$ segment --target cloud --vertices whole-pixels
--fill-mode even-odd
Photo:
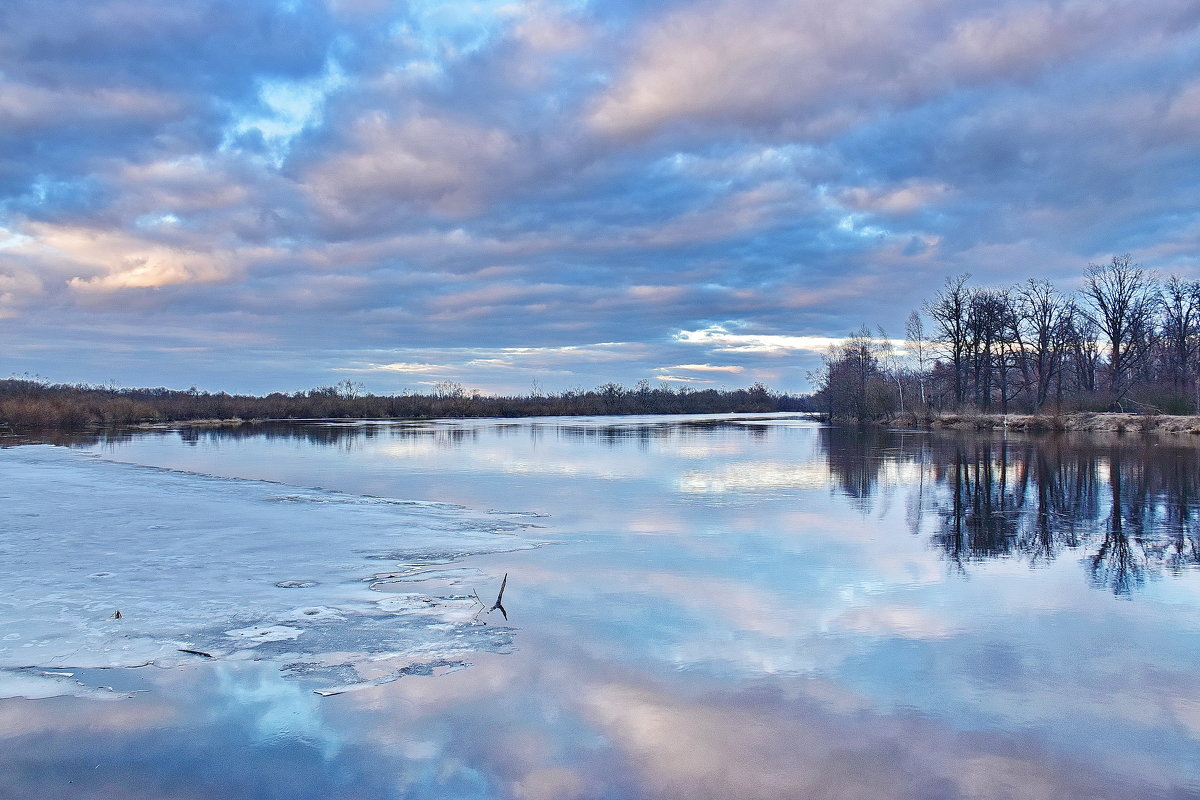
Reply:
[[[155,288],[177,284],[219,283],[231,279],[237,271],[240,259],[264,257],[268,251],[242,251],[237,254],[217,249],[204,251],[101,228],[50,225],[38,223],[26,227],[34,234],[33,241],[13,248],[19,252],[46,260],[52,260],[70,274],[65,283],[68,288],[84,292],[107,292],[125,289]]]
[[[349,216],[376,212],[386,205],[417,205],[455,217],[476,209],[496,172],[520,163],[516,141],[504,130],[471,125],[427,115],[394,121],[381,112],[374,111],[353,122],[345,148],[308,170],[304,184],[318,209],[335,221],[345,221]]]
[[[1048,5],[1016,2],[980,6],[942,1],[921,3],[879,0],[832,6],[814,1],[759,0],[750,4],[718,0],[672,9],[644,29],[629,65],[593,106],[588,122],[599,131],[616,136],[643,135],[679,122],[782,125],[806,138],[828,138],[882,113],[919,105],[946,91],[1036,81],[1050,68],[1062,67],[1101,48],[1120,44],[1123,57],[1132,59],[1195,26],[1188,3],[1178,0],[1153,8],[1130,2]]]
[[[876,0],[833,7],[810,0],[706,0],[685,4],[486,2],[469,10],[434,2],[206,0],[180,5],[137,0],[12,1],[0,8],[0,316],[11,353],[42,353],[42,373],[80,369],[75,353],[45,348],[40,326],[88,332],[99,361],[134,350],[129,333],[152,314],[157,325],[195,332],[177,346],[202,346],[204,325],[243,326],[281,346],[260,378],[326,384],[340,369],[399,363],[442,365],[471,383],[506,391],[536,378],[553,390],[651,378],[698,381],[738,375],[798,391],[825,348],[864,324],[895,331],[947,275],[970,272],[982,283],[1010,283],[1037,274],[1069,288],[1087,263],[1126,250],[1151,266],[1200,278],[1194,254],[1200,234],[1200,84],[1190,66],[1200,48],[1200,14],[1185,0],[1048,4],[1023,0],[987,4]],[[194,367],[218,382],[229,372],[179,355],[169,364],[149,350],[133,375]],[[744,373],[703,371],[696,362],[723,365],[733,352]],[[605,355],[594,342],[624,343]],[[371,372],[382,382],[406,373]]]
[[[370,364],[360,367],[347,367],[339,368],[338,371],[347,372],[360,372],[364,373],[381,372],[426,374],[450,372],[454,368],[446,365],[419,363],[394,362],[385,364]]]
[[[722,325],[713,325],[703,329],[690,331],[679,331],[676,335],[677,340],[684,343],[704,346],[716,352],[758,353],[781,355],[796,351],[823,353],[833,346],[842,342],[843,338],[816,336],[797,336],[774,334],[753,334],[732,332]]]
[[[654,380],[670,383],[693,384],[710,384],[715,383],[710,380],[666,374],[654,375]]]
[[[739,374],[745,371],[744,366],[732,365],[684,364],[664,369],[673,370],[699,372],[721,372],[735,374]]]
[[[843,188],[836,193],[838,200],[845,208],[890,215],[902,215],[911,214],[933,205],[947,202],[950,189],[945,183],[913,180],[898,186],[874,187],[862,187],[852,186]]]

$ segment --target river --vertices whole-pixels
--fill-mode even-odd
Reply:
[[[9,689],[0,700],[0,796],[17,798],[822,798],[1200,798],[1200,448],[1187,437],[1017,436],[841,429],[786,415],[265,424],[96,436],[0,449],[0,501],[5,502],[0,613]],[[398,551],[395,537],[411,529],[422,544]],[[504,578],[503,611],[491,608]]]

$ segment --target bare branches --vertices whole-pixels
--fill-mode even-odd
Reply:
[[[476,617],[486,609],[486,614],[496,610],[500,610],[505,620],[508,619],[506,610],[502,604],[503,596],[507,582],[507,573],[505,573],[496,599],[492,606],[489,609],[484,602],[480,598],[477,591],[473,589],[469,596],[481,606],[480,611],[476,613]]]
[[[1113,403],[1118,404],[1130,388],[1134,371],[1149,354],[1149,344],[1152,334],[1153,316],[1158,300],[1152,276],[1126,254],[1114,257],[1106,266],[1089,265],[1082,292],[1085,304],[1082,310],[1094,323],[1107,340],[1110,363],[1109,383]]]
[[[507,613],[502,604],[502,600],[507,581],[507,573],[505,573],[495,602],[489,610],[489,611],[500,610],[506,621],[507,619]]]
[[[934,407],[952,408],[970,405],[985,410],[998,403],[1006,413],[1013,402],[1026,411],[1037,411],[1053,400],[1057,408],[1117,409],[1128,402],[1146,408],[1173,408],[1172,414],[1200,411],[1200,281],[1173,276],[1163,284],[1127,254],[1115,256],[1105,265],[1090,264],[1077,296],[1058,291],[1049,281],[1033,278],[1009,288],[969,287],[967,274],[947,279],[944,287],[922,307],[930,323],[927,333],[920,314],[909,317],[907,348],[919,367],[912,389],[920,389]]]

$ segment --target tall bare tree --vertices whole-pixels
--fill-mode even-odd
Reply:
[[[930,301],[926,302],[925,309],[934,324],[933,341],[940,353],[947,359],[952,375],[954,403],[960,405],[966,400],[970,337],[968,325],[971,291],[967,286],[970,274],[963,274],[953,278],[947,278],[944,288]]]
[[[1009,366],[1006,333],[1013,327],[1010,323],[1012,312],[1006,291],[998,289],[977,289],[970,293],[967,316],[967,327],[971,366],[972,389],[975,403],[984,410],[990,409],[993,398],[993,389],[998,389],[1002,406],[1006,407],[1008,398],[1007,373]]]
[[[1164,368],[1173,384],[1181,394],[1188,391],[1196,374],[1196,364],[1200,351],[1200,281],[1186,281],[1173,274],[1163,287],[1161,294],[1162,324],[1162,347],[1165,357]]]
[[[916,370],[920,405],[924,407],[927,403],[926,388],[926,377],[928,373],[928,364],[930,359],[929,344],[922,319],[918,311],[912,311],[907,319],[906,330],[907,347],[916,365]]]
[[[1015,287],[1012,293],[1015,305],[1013,322],[1020,368],[1035,412],[1044,405],[1064,366],[1063,362],[1069,341],[1071,318],[1075,311],[1070,299],[1063,295],[1048,281],[1030,278],[1025,283]]]
[[[1135,371],[1148,355],[1153,323],[1153,316],[1158,299],[1154,277],[1133,261],[1129,254],[1113,257],[1110,263],[1103,266],[1089,265],[1082,292],[1085,303],[1084,313],[1091,319],[1104,337],[1109,357],[1109,386],[1112,404],[1119,406],[1131,387]]]
[[[1081,312],[1071,316],[1067,333],[1067,344],[1073,368],[1073,383],[1078,392],[1091,393],[1097,391],[1097,374],[1101,363],[1100,338],[1099,328],[1089,316]]]

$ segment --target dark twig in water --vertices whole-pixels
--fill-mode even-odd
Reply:
[[[487,613],[499,609],[507,622],[507,613],[502,604],[502,600],[507,580],[507,573],[505,573],[498,595],[494,604],[489,609],[479,596],[477,590],[473,590],[469,596],[480,606],[480,609],[475,615],[476,620],[486,609]]]
[[[502,599],[507,580],[507,573],[505,573],[496,601],[489,610],[489,612],[499,609],[507,622],[507,613],[502,604]]]
[[[214,656],[206,652],[190,649],[183,648],[179,648],[178,651],[184,653],[196,655],[208,658],[214,658]]]

